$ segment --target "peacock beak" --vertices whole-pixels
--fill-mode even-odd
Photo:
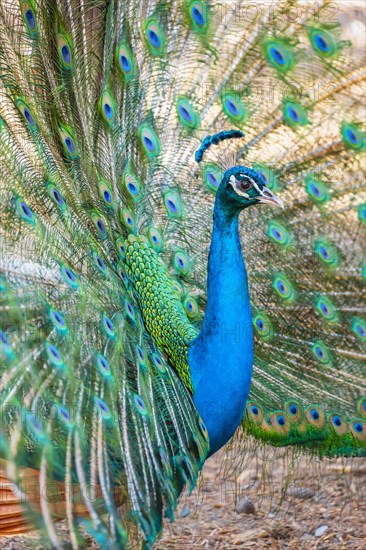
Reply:
[[[271,204],[279,207],[284,208],[284,205],[281,199],[275,195],[272,191],[267,188],[265,188],[259,192],[262,194],[256,199],[261,203],[267,204]]]

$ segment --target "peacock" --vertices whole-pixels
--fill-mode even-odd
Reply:
[[[326,1],[273,3],[191,0],[2,0],[0,9],[1,293],[1,473],[0,534],[7,535],[38,529],[45,548],[82,548],[90,538],[103,549],[127,548],[136,535],[146,548],[152,547],[166,517],[172,519],[182,488],[193,490],[203,463],[239,431],[244,443],[249,437],[274,446],[286,446],[318,456],[366,456],[366,405],[364,377],[366,322],[363,312],[365,264],[365,51],[351,43],[345,5]],[[68,537],[57,529],[60,518],[66,521]]]

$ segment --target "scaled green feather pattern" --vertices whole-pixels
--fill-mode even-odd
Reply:
[[[186,386],[192,392],[192,386],[188,362],[188,345],[199,334],[188,320],[180,298],[174,288],[171,277],[163,263],[158,258],[155,252],[150,246],[146,238],[142,237],[135,238],[132,234],[125,243],[126,253],[126,273],[135,289],[142,316],[146,327],[159,349],[164,352]]]

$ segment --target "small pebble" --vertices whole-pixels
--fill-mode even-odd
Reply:
[[[314,497],[314,493],[311,489],[304,487],[292,486],[287,490],[287,494],[296,498],[303,500],[309,499]]]
[[[256,513],[256,509],[254,503],[250,498],[246,497],[245,497],[240,500],[239,501],[236,506],[236,513],[254,514]]]
[[[325,532],[328,528],[328,526],[327,525],[323,525],[319,527],[318,527],[315,532],[315,536],[317,537],[321,537]]]
[[[185,506],[181,511],[180,515],[183,519],[184,518],[190,515],[191,510],[190,509],[188,506]]]

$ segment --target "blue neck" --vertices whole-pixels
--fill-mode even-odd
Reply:
[[[253,342],[252,321],[246,271],[242,256],[238,228],[238,211],[225,210],[219,191],[215,203],[213,229],[208,265],[207,292],[207,304],[204,320],[200,334],[190,346],[188,358],[194,391],[193,396],[195,404],[208,430],[210,441],[210,454],[214,453],[232,437],[243,416],[251,382],[253,359]]]

